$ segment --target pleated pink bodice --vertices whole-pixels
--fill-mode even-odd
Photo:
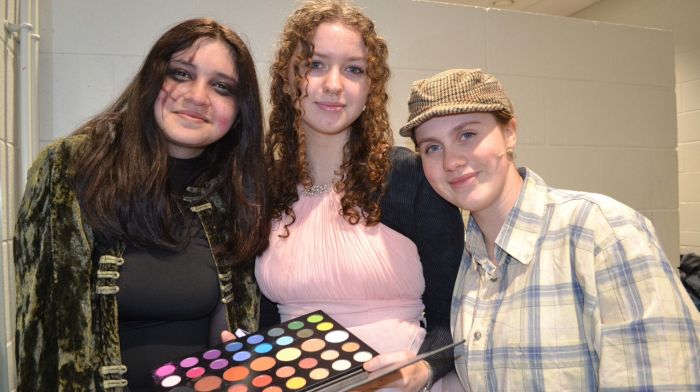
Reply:
[[[300,196],[300,200],[293,205],[297,220],[289,227],[290,236],[284,238],[280,237],[289,218],[274,222],[269,247],[256,261],[256,276],[262,292],[273,301],[278,303],[282,321],[319,309],[323,310],[380,353],[387,353],[402,350],[417,351],[426,333],[419,323],[424,306],[421,299],[425,285],[416,245],[406,237],[382,224],[370,227],[361,224],[351,225],[340,214],[340,197],[334,190],[317,196]]]

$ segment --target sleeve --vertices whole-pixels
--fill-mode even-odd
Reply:
[[[90,265],[91,247],[81,227],[77,202],[65,193],[67,187],[64,173],[56,162],[56,151],[47,148],[37,159],[28,173],[28,181],[19,209],[13,246],[16,284],[16,345],[17,391],[53,390],[57,391],[78,390],[88,390],[94,387],[94,375],[91,366],[92,350],[91,339],[85,339],[92,332],[90,320],[90,270],[80,265]]]
[[[261,294],[260,307],[260,317],[259,328],[266,328],[280,323],[281,321],[279,313],[277,309],[277,304],[268,299],[264,294]]]
[[[599,358],[599,389],[632,390],[700,390],[700,315],[693,305],[661,248],[651,223],[639,213],[630,218],[598,219],[605,222],[593,229],[596,236],[595,268],[590,277],[595,281],[594,290],[586,288],[586,304],[591,304],[590,336]]]
[[[387,191],[382,201],[382,223],[407,236],[416,244],[422,264],[426,288],[423,297],[427,326],[427,334],[419,352],[427,352],[441,347],[452,342],[450,326],[450,312],[453,288],[463,249],[463,223],[458,209],[447,202],[434,192],[424,176],[419,158],[415,154],[404,148],[396,148],[394,152]],[[438,379],[454,368],[453,352],[449,351],[439,356],[433,357],[428,361],[433,370],[434,381]]]
[[[416,230],[415,236],[422,262],[426,288],[423,297],[425,308],[425,317],[427,321],[427,334],[419,352],[431,351],[453,342],[450,326],[450,317],[453,289],[464,246],[464,231],[463,222],[459,210],[436,194],[423,175],[421,169],[421,182],[415,204],[414,226]],[[454,355],[451,349],[443,354],[427,360],[434,371],[434,380],[441,378],[454,368]]]

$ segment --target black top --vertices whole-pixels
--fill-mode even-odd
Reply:
[[[389,174],[387,189],[381,201],[381,222],[387,226],[411,239],[417,247],[423,269],[426,289],[423,295],[427,325],[427,334],[419,352],[427,352],[451,343],[450,317],[452,293],[464,246],[464,225],[459,210],[434,192],[424,175],[419,157],[406,148],[397,147],[392,151],[392,168]],[[428,361],[433,369],[434,380],[441,378],[454,367],[453,353],[449,351]],[[276,305],[263,296],[261,304],[260,328],[280,323],[280,318]]]
[[[177,231],[189,239],[181,250],[126,248],[124,255],[125,262],[121,269],[118,284],[120,289],[117,299],[119,314],[119,330],[122,358],[128,370],[126,375],[130,392],[151,391],[154,385],[149,371],[165,362],[206,348],[218,341],[218,330],[212,331],[211,320],[220,298],[219,284],[215,265],[209,245],[197,216],[190,211],[182,211],[181,225]],[[200,172],[201,159],[197,158],[186,160],[171,158],[169,162],[169,186],[174,195],[181,195],[187,186],[193,183]]]

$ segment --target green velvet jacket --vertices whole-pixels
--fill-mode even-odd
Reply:
[[[14,246],[17,300],[16,341],[17,391],[122,391],[127,383],[123,376],[127,369],[121,361],[116,297],[120,267],[127,261],[122,258],[124,244],[100,242],[85,222],[74,190],[68,180],[71,176],[68,165],[70,158],[84,144],[85,136],[72,136],[55,142],[43,151],[30,169],[25,192],[19,209]],[[230,328],[257,329],[259,294],[254,278],[253,262],[231,268],[215,258],[219,276],[222,300]],[[212,248],[226,240],[230,215],[219,194],[206,192],[217,180],[212,180],[199,187],[190,187],[182,202],[198,215]]]

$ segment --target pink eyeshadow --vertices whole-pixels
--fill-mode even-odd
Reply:
[[[205,373],[205,369],[201,367],[196,367],[191,369],[186,372],[186,376],[191,379],[197,378],[201,376]]]
[[[171,374],[175,371],[176,367],[170,364],[169,364],[162,366],[156,370],[155,374],[159,377],[163,377],[167,376]]]

